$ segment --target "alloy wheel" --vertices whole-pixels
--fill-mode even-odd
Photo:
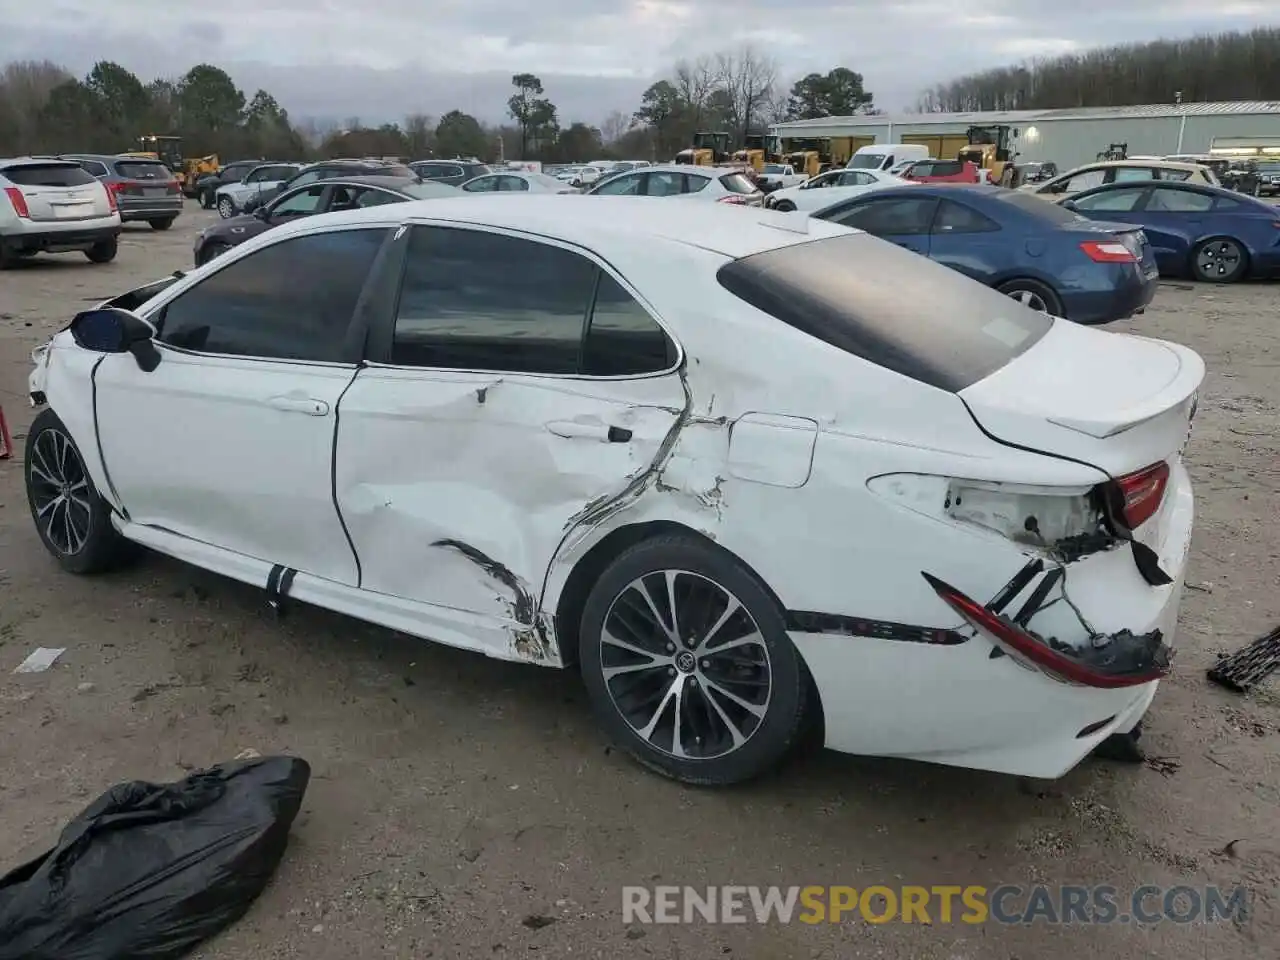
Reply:
[[[35,439],[30,455],[31,499],[37,523],[41,525],[49,542],[64,556],[74,556],[84,549],[90,535],[92,519],[89,481],[83,464],[70,438],[60,430],[52,428],[43,431]]]
[[[229,198],[224,197],[219,199],[217,206],[218,211],[221,217],[225,219],[229,219],[235,214],[234,205]]]
[[[707,760],[723,757],[741,748],[758,730],[768,710],[773,683],[772,664],[758,624],[738,598],[715,581],[690,571],[669,569],[650,573],[633,580],[615,597],[605,617],[600,646],[601,670],[609,699],[634,732],[652,748],[678,759]]]
[[[1031,309],[1044,313],[1048,313],[1048,306],[1043,297],[1033,291],[1024,289],[1010,291],[1007,295]]]
[[[1201,276],[1209,279],[1230,277],[1239,270],[1242,254],[1240,247],[1233,241],[1224,239],[1207,242],[1197,252],[1197,270]]]

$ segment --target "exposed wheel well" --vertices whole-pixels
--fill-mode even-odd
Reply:
[[[701,532],[674,521],[651,521],[621,527],[610,532],[578,560],[561,590],[555,610],[555,629],[561,658],[566,668],[576,667],[579,647],[579,630],[583,611],[587,598],[599,575],[612,561],[631,546],[656,536],[682,535],[697,539],[731,556],[748,570],[780,609],[786,609],[770,585],[744,560]],[[810,688],[810,723],[815,725],[810,734],[822,738],[824,718],[819,693],[802,655],[800,661]]]

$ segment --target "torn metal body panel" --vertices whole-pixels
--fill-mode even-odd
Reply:
[[[507,638],[498,656],[558,662],[553,636],[537,603],[544,576],[568,530],[631,494],[654,471],[687,404],[679,374],[606,384],[541,377],[374,367],[363,369],[342,401],[334,481],[338,505],[362,564],[361,589],[490,619]]]

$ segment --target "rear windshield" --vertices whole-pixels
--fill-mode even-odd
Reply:
[[[95,183],[96,179],[77,164],[71,163],[51,163],[34,163],[0,167],[0,175],[20,186],[74,187]]]
[[[1052,326],[1054,320],[949,268],[866,234],[851,234],[778,248],[733,261],[718,270],[718,281],[728,291],[780,321],[851,354],[938,389],[957,392],[990,375],[1033,346]]]
[[[1030,214],[1058,225],[1063,225],[1080,221],[1081,217],[1068,209],[1039,194],[1013,190],[1004,190],[993,195],[1001,201]]]
[[[744,194],[751,194],[756,192],[756,188],[748,178],[743,173],[731,173],[720,177],[720,183],[729,193]]]
[[[886,155],[880,154],[857,154],[851,160],[848,165],[849,168],[858,169],[879,169],[883,163]]]
[[[173,179],[173,175],[163,163],[155,161],[145,161],[130,160],[126,161],[118,161],[114,164],[116,172],[120,177],[137,180],[167,181]]]

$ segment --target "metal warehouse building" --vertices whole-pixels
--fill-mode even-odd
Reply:
[[[1126,143],[1129,156],[1158,156],[1212,153],[1230,156],[1269,154],[1280,158],[1280,102],[1233,101],[1228,102],[1140,105],[1136,106],[990,112],[844,116],[785,122],[773,126],[770,133],[783,141],[831,138],[831,156],[840,162],[860,146],[881,143],[917,143],[927,145],[933,157],[952,158],[967,144],[969,127],[1004,125],[1011,127],[1019,162],[1054,161],[1061,171],[1093,161],[1112,144]]]

